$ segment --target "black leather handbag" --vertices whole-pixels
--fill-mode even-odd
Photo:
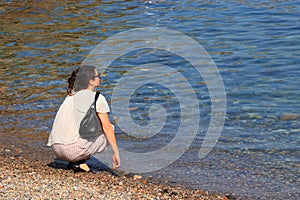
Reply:
[[[82,120],[80,124],[79,133],[81,138],[90,140],[104,133],[103,128],[102,130],[102,125],[101,121],[98,116],[96,110],[96,102],[101,92],[97,91],[95,96],[95,100],[94,101],[88,110],[86,114]]]

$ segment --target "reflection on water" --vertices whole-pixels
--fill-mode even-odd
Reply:
[[[165,27],[179,31],[195,39],[204,46],[219,68],[226,88],[228,105],[226,123],[222,135],[213,152],[205,159],[195,164],[193,155],[201,145],[201,140],[206,131],[210,116],[210,103],[209,94],[203,80],[189,67],[185,61],[173,55],[163,55],[150,50],[128,56],[115,62],[104,77],[102,90],[110,99],[111,91],[118,79],[132,66],[155,60],[167,65],[172,65],[188,79],[197,93],[201,111],[201,129],[191,148],[191,153],[186,155],[167,169],[156,173],[162,176],[183,184],[221,192],[234,192],[238,195],[247,196],[292,199],[298,195],[299,181],[299,123],[300,93],[298,87],[300,80],[299,66],[300,44],[299,14],[300,4],[292,1],[250,1],[231,1],[115,1],[88,1],[56,2],[46,1],[1,3],[0,10],[0,64],[1,75],[0,106],[1,130],[15,134],[34,135],[42,139],[48,135],[56,110],[65,95],[66,79],[71,71],[78,66],[93,48],[102,41],[116,33],[132,28],[154,26]],[[140,95],[149,95],[146,90],[141,89],[135,94],[131,111],[133,118],[142,124],[147,122],[147,103]],[[123,133],[119,133],[125,148],[139,149],[147,145],[150,149],[160,147],[148,141],[137,141]],[[173,138],[171,122],[165,129],[164,142]],[[161,90],[161,98],[169,102],[176,99],[165,90]],[[175,123],[176,111],[172,110],[172,103],[165,103],[170,112],[170,121]],[[124,64],[125,59],[134,60]],[[141,104],[133,104],[141,100]]]

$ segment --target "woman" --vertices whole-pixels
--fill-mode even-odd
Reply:
[[[90,170],[85,161],[89,159],[94,154],[104,150],[108,141],[113,151],[113,168],[115,169],[120,166],[120,160],[118,148],[114,131],[113,126],[110,121],[107,113],[110,111],[108,104],[104,96],[100,94],[96,103],[96,107],[97,113],[101,121],[104,134],[97,136],[91,140],[87,140],[80,137],[79,130],[80,123],[89,108],[95,99],[95,95],[94,88],[100,86],[100,75],[94,66],[82,66],[73,72],[71,76],[68,80],[67,96],[57,112],[49,138],[47,146],[51,146],[54,153],[60,159],[71,162],[67,166],[76,172],[79,171],[88,171]]]

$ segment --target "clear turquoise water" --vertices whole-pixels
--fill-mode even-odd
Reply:
[[[100,2],[88,1],[69,3],[10,3],[1,3],[0,11],[1,65],[1,103],[0,107],[1,131],[9,131],[13,134],[34,133],[38,138],[49,133],[55,112],[63,98],[68,73],[79,65],[92,49],[103,40],[117,33],[133,28],[153,26],[164,27],[179,31],[193,38],[205,48],[220,70],[225,86],[227,98],[227,113],[225,125],[218,143],[210,154],[204,160],[199,160],[197,153],[210,118],[210,98],[205,84],[198,84],[202,81],[184,61],[174,55],[166,54],[162,63],[174,66],[186,76],[197,93],[201,111],[201,127],[199,133],[189,151],[177,161],[164,169],[148,174],[158,179],[167,179],[176,184],[222,193],[232,193],[245,199],[299,199],[299,168],[300,118],[284,121],[280,117],[285,114],[299,114],[300,102],[300,70],[299,66],[300,56],[300,3],[296,1],[169,1],[104,1]],[[159,137],[144,141],[136,140],[117,130],[122,148],[137,152],[156,149],[173,137],[172,132],[178,120],[175,114],[179,111],[173,108],[179,101],[167,90],[162,87],[153,99],[145,100],[144,96],[154,95],[148,87],[142,87],[132,98],[132,105],[138,103],[142,109],[132,112],[132,117],[140,124],[147,124],[147,104],[159,100],[175,115]],[[109,100],[114,85],[122,73],[126,72],[132,65],[141,64],[157,59],[157,53],[149,51],[146,57],[135,57],[134,62],[125,63],[121,60],[113,64],[104,79],[102,92],[106,94]]]

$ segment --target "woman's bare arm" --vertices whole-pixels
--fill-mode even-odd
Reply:
[[[120,167],[120,160],[118,147],[114,131],[114,129],[110,121],[107,113],[98,113],[98,115],[101,121],[102,125],[106,138],[108,141],[112,149],[114,154],[113,157],[113,168],[115,169],[119,167]]]

